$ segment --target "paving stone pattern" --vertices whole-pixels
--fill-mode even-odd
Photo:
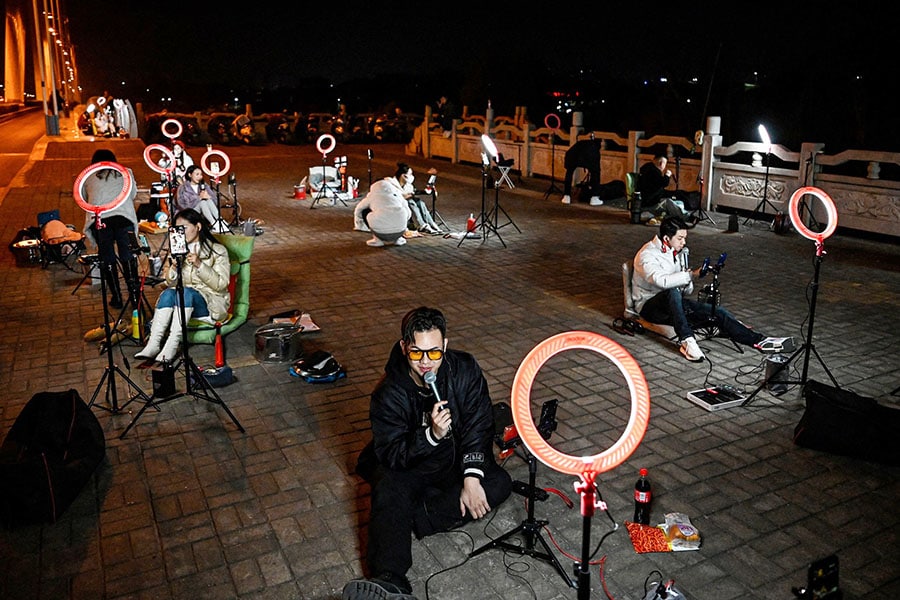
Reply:
[[[293,199],[294,186],[323,159],[312,146],[223,147],[230,157],[244,216],[263,221],[253,252],[250,321],[226,338],[227,359],[238,381],[216,391],[246,431],[241,433],[219,405],[189,396],[147,410],[124,439],[119,437],[141,406],[117,377],[118,412],[109,412],[107,360],[82,334],[103,322],[98,286],[85,285],[72,294],[82,276],[54,263],[47,268],[17,266],[11,251],[0,257],[0,309],[5,316],[0,347],[0,432],[5,433],[34,393],[75,388],[92,407],[106,434],[106,461],[58,523],[17,528],[0,534],[0,597],[12,599],[240,598],[335,599],[346,581],[362,574],[370,489],[353,472],[356,454],[369,439],[368,401],[407,310],[424,303],[442,308],[448,317],[450,345],[475,353],[486,373],[494,402],[507,402],[521,361],[539,342],[560,332],[593,331],[624,347],[643,369],[651,394],[650,426],[632,456],[597,479],[610,512],[583,519],[573,477],[537,463],[537,486],[560,491],[535,504],[535,517],[548,523],[541,532],[568,575],[588,551],[591,598],[641,599],[646,578],[668,577],[691,600],[785,599],[805,581],[808,562],[837,552],[845,598],[886,600],[900,596],[900,533],[898,468],[796,447],[791,438],[805,407],[797,385],[778,398],[763,389],[748,406],[708,413],[684,399],[686,391],[725,382],[753,392],[764,376],[764,357],[716,339],[700,342],[712,362],[688,364],[673,345],[654,335],[623,336],[609,326],[623,311],[621,266],[656,230],[632,223],[620,200],[599,207],[561,204],[546,179],[515,179],[516,189],[482,190],[481,167],[405,155],[402,146],[376,146],[371,164],[362,145],[339,147],[364,193],[370,168],[375,179],[392,174],[397,160],[409,161],[421,182],[430,166],[439,170],[437,209],[455,232],[497,198],[513,223],[484,239],[415,238],[403,247],[368,248],[368,234],[353,231],[352,207]],[[840,233],[828,240],[821,267],[808,379],[827,382],[826,366],[844,388],[879,398],[896,388],[900,329],[894,325],[900,304],[900,247],[893,241]],[[815,262],[815,245],[795,233],[776,235],[760,220],[726,234],[727,215],[714,213],[688,234],[693,264],[727,250],[729,259],[720,279],[724,306],[764,333],[805,339]],[[528,517],[524,498],[515,494],[485,521],[413,543],[414,566],[409,575],[419,599],[568,599],[578,594],[547,561],[494,548],[470,558],[472,550],[513,529]],[[530,396],[535,416],[547,399],[559,399],[558,426],[549,440],[559,451],[578,456],[601,453],[621,436],[630,417],[630,393],[622,372],[601,353],[576,348],[551,357],[537,374]],[[72,199],[72,184],[98,146],[110,146],[145,188],[157,177],[144,163],[139,140],[42,139],[0,207],[0,233],[9,240],[43,210],[58,208],[64,221],[82,227],[84,215]],[[308,312],[322,330],[301,334],[305,354],[327,349],[345,366],[347,377],[331,384],[310,384],[290,376],[287,363],[263,363],[255,358],[256,329],[290,308]],[[702,534],[699,552],[636,554],[623,525],[633,513],[632,490],[639,468],[647,467],[653,487],[652,519],[661,522],[667,512],[685,512]],[[115,364],[149,395],[149,371],[136,369],[136,344],[125,342],[114,352]],[[528,482],[528,465],[522,448],[504,464],[516,479]],[[199,367],[214,362],[213,346],[197,345],[189,351]],[[803,355],[791,364],[791,378],[800,379]],[[590,548],[582,548],[584,527],[590,526]],[[150,304],[161,290],[145,289]]]

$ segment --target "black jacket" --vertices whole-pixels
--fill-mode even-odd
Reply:
[[[493,461],[492,446],[494,430],[492,405],[486,381],[473,355],[449,349],[445,354],[436,383],[441,400],[446,400],[453,419],[451,432],[441,440],[435,440],[431,433],[431,410],[436,400],[431,392],[416,385],[410,374],[406,358],[397,342],[393,348],[385,368],[385,374],[372,393],[370,407],[370,414],[375,454],[379,463],[390,470],[413,471],[429,474],[445,471],[458,477],[469,476],[483,478],[487,461]]]

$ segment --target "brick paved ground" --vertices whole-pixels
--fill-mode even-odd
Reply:
[[[312,147],[227,147],[245,215],[265,221],[252,258],[251,320],[227,338],[227,355],[238,382],[217,391],[245,429],[241,434],[219,406],[187,397],[148,410],[124,440],[118,438],[140,404],[111,415],[100,383],[108,361],[81,335],[103,321],[98,289],[87,285],[72,293],[81,276],[60,266],[18,267],[8,251],[0,258],[0,309],[5,316],[0,351],[0,431],[4,435],[33,393],[75,388],[86,401],[99,391],[95,413],[106,432],[107,460],[58,524],[5,530],[0,537],[0,598],[339,598],[342,584],[361,573],[370,490],[352,473],[355,455],[368,439],[367,400],[407,309],[425,303],[442,307],[450,320],[450,344],[475,353],[486,372],[494,402],[509,402],[513,378],[525,355],[541,341],[560,332],[588,329],[619,343],[638,361],[649,383],[652,411],[644,441],[626,461],[598,478],[618,531],[603,512],[588,520],[591,530],[590,596],[641,599],[644,582],[657,569],[691,599],[791,598],[790,587],[804,583],[807,562],[837,552],[845,598],[886,599],[900,595],[898,468],[797,448],[791,436],[804,408],[797,386],[778,398],[762,390],[747,407],[709,413],[685,400],[685,392],[708,383],[730,383],[753,392],[762,378],[763,358],[716,340],[701,343],[712,362],[689,365],[669,343],[653,336],[622,337],[608,326],[622,311],[621,263],[655,232],[631,223],[621,205],[566,206],[544,196],[548,180],[521,180],[499,197],[521,233],[510,225],[486,240],[413,239],[404,247],[368,248],[365,234],[352,231],[352,206],[318,206],[292,199],[293,187],[321,159]],[[895,242],[841,234],[828,240],[818,291],[810,379],[827,382],[826,365],[843,387],[868,396],[884,396],[900,384],[896,369],[900,332],[890,324],[900,305],[900,250]],[[815,247],[797,234],[776,235],[760,224],[725,234],[725,216],[713,214],[719,224],[703,223],[689,234],[693,262],[727,251],[730,257],[721,278],[724,305],[765,333],[805,337]],[[527,517],[522,498],[514,495],[485,522],[413,543],[415,565],[410,575],[418,598],[574,598],[577,594],[546,561],[493,549],[466,560],[471,550],[512,529]],[[629,395],[622,374],[599,353],[573,349],[547,360],[531,388],[535,412],[546,399],[559,398],[559,425],[550,440],[559,451],[578,456],[601,452],[617,439],[628,421]],[[83,214],[72,200],[72,183],[100,142],[42,139],[0,206],[0,233],[9,240],[42,210],[59,207],[64,221],[81,225]],[[333,384],[311,385],[290,376],[286,364],[261,363],[254,357],[255,331],[273,314],[295,308],[309,312],[322,331],[303,334],[304,352],[328,349],[343,363],[349,376]],[[675,510],[689,515],[704,537],[699,552],[636,555],[622,524],[632,514],[631,490],[640,467],[648,467],[654,488],[653,518]],[[407,158],[421,178],[431,165],[440,171],[438,209],[456,230],[481,206],[479,167],[405,157],[400,146],[376,146],[373,176],[388,176],[397,160]],[[535,506],[535,517],[550,522],[544,535],[567,574],[581,555],[583,527],[572,477],[538,464],[536,482],[576,501],[570,510],[556,493]],[[154,176],[143,162],[140,141],[107,142],[146,188]],[[116,364],[149,393],[147,373],[134,368],[134,344],[114,353]],[[345,147],[352,173],[367,187],[365,147]],[[515,478],[527,481],[529,467],[520,455],[505,463]],[[190,353],[200,366],[213,362],[212,346],[193,346]],[[791,378],[799,378],[803,354],[793,363]]]

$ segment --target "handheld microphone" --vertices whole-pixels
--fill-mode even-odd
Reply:
[[[689,270],[689,251],[686,245],[680,252],[682,264],[682,269],[686,271]]]
[[[436,374],[432,371],[428,371],[423,375],[423,379],[426,384],[431,388],[435,396],[437,402],[441,402],[440,395],[436,386]],[[444,407],[442,407],[438,410],[443,410]]]

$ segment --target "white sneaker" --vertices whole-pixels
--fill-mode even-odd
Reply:
[[[368,246],[375,247],[382,247],[385,245],[383,241],[377,237],[373,237],[373,238],[369,240],[366,242]]]
[[[571,197],[568,195],[564,195],[561,200],[563,204],[571,204]]]
[[[683,355],[690,361],[694,362],[698,362],[705,359],[705,355],[697,343],[696,339],[692,336],[681,341],[680,350]]]
[[[406,244],[407,242],[405,238],[401,236],[393,243],[397,246],[401,246]]]
[[[371,231],[369,227],[367,225],[363,224],[359,226],[355,226],[354,229],[356,231],[369,232]]]
[[[592,206],[598,206],[603,205],[603,202],[599,197],[595,196],[590,198],[589,204]]]
[[[230,228],[221,220],[214,224],[212,229],[214,233],[220,233],[218,234],[226,233],[230,232]]]

